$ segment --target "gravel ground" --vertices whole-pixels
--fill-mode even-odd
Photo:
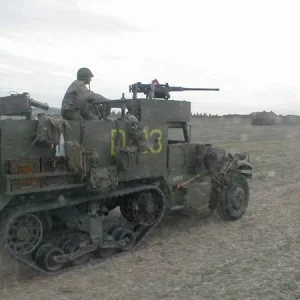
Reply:
[[[241,220],[234,222],[223,222],[215,215],[207,215],[205,211],[195,211],[191,209],[174,212],[156,229],[146,242],[133,251],[95,265],[83,266],[76,270],[56,277],[50,276],[43,276],[30,270],[24,266],[20,266],[3,251],[0,256],[0,300],[81,299],[202,299],[208,300],[257,299],[300,299],[300,241],[299,237],[300,219],[300,134],[299,127],[278,126],[272,127],[251,127],[248,120],[200,120],[193,128],[194,142],[212,142],[231,150],[248,149],[255,168],[254,177],[250,184],[251,200],[247,212]]]

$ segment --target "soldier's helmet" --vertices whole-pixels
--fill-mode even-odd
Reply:
[[[77,72],[77,79],[80,80],[88,79],[94,77],[94,76],[91,71],[90,69],[86,68],[80,68]]]

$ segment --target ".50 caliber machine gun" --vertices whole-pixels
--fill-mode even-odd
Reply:
[[[133,99],[136,99],[138,93],[143,93],[145,94],[147,99],[160,98],[162,98],[166,100],[170,98],[170,92],[192,91],[219,91],[219,89],[215,88],[187,88],[176,86],[169,86],[169,84],[168,83],[164,84],[144,84],[140,82],[138,82],[129,86],[129,92],[133,92]]]

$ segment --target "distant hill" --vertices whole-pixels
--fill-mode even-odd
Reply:
[[[61,112],[60,108],[52,107],[51,107],[46,111],[44,111],[44,110],[33,107],[32,108],[32,113],[33,117],[35,117],[40,113],[44,113],[45,115],[49,115],[53,116],[60,115],[61,113]]]

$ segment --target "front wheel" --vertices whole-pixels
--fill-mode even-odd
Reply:
[[[217,209],[217,211],[220,217],[226,220],[233,221],[240,219],[244,215],[246,211],[248,206],[249,196],[249,188],[247,180],[243,175],[237,174],[228,186],[224,187]]]

